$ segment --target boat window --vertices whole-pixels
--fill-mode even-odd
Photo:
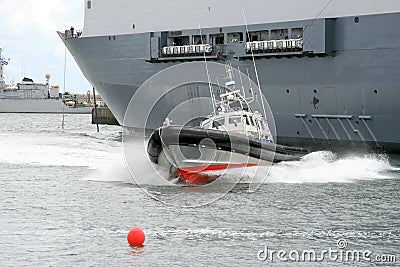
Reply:
[[[236,124],[234,125],[241,123],[241,116],[230,116],[229,119],[229,124]]]
[[[225,123],[225,119],[223,116],[222,118],[218,118],[213,121],[213,128],[218,128],[219,126],[223,126]]]
[[[249,116],[248,118],[251,125],[254,126],[256,125],[254,120],[253,116]]]
[[[247,125],[251,125],[250,120],[247,115],[243,115],[243,118],[245,122]]]
[[[91,1],[89,1],[91,0],[87,1],[87,9],[91,9],[92,5]]]
[[[203,126],[204,129],[210,129],[211,127],[211,121],[207,121],[209,122],[206,122]]]

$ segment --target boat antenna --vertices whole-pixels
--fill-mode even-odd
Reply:
[[[213,114],[216,114],[216,102],[215,97],[212,86],[211,79],[209,73],[209,72],[206,55],[205,49],[203,54],[206,70],[206,74],[207,76],[209,89],[211,97],[213,109]],[[202,34],[201,25],[199,25],[199,29],[200,33],[201,44],[204,45],[203,38]]]
[[[261,102],[263,110],[265,120],[267,118],[266,113],[265,107],[262,94],[261,93],[261,87],[259,79],[259,77],[256,65],[255,60],[253,49],[250,45],[250,48],[253,64],[255,72],[257,83],[258,88],[260,93]],[[244,9],[242,8],[244,19],[245,24],[246,28],[247,37],[250,41],[250,36],[248,26]]]
[[[64,51],[64,68],[63,85],[63,94],[61,100],[63,104],[62,107],[62,130],[64,130],[65,126],[65,108],[64,97],[66,90],[65,91],[66,85],[66,76],[67,58],[67,49],[65,44]]]
[[[246,95],[245,90],[243,83],[242,74],[241,76],[240,66],[238,66],[239,77],[240,79],[241,84],[241,88],[243,92],[243,98],[246,99]]]
[[[219,95],[223,93],[220,92],[222,92],[221,85],[220,85],[218,76],[216,76],[216,80],[218,85],[218,93]]]
[[[250,90],[251,96],[252,94],[252,98],[251,102],[255,100],[255,96],[254,91],[252,86],[252,82],[250,76],[248,68],[246,68],[247,76],[249,84]]]

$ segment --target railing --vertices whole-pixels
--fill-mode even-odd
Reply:
[[[276,40],[264,41],[259,41],[247,42],[246,45],[246,51],[247,53],[254,52],[270,52],[285,51],[289,50],[301,51],[303,48],[303,40],[304,39],[301,38],[297,39]]]
[[[199,54],[210,54],[213,52],[213,48],[211,45],[207,44],[202,44],[198,45],[194,45],[174,46],[168,46],[163,48],[161,53],[165,56],[187,56]]]

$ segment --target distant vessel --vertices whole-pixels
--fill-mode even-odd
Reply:
[[[200,61],[205,56],[215,62],[229,62],[235,67],[252,64],[252,57],[255,57],[262,91],[269,103],[276,122],[277,143],[304,147],[311,150],[330,149],[364,149],[400,153],[400,106],[398,102],[400,95],[400,35],[396,25],[400,25],[400,0],[292,0],[282,1],[260,0],[242,1],[238,0],[194,1],[175,0],[165,1],[114,0],[112,5],[109,0],[85,0],[85,24],[82,32],[75,32],[71,29],[59,34],[88,80],[98,90],[121,125],[135,127],[124,120],[131,99],[146,81],[156,74],[188,62]],[[198,106],[197,98],[209,96],[207,85],[194,84],[180,84],[156,103],[147,121],[146,128],[153,129],[160,127],[170,111],[179,104],[190,101],[191,106]],[[165,77],[165,84],[182,75],[187,76],[198,70],[189,70],[182,67],[181,71],[170,77]],[[148,86],[145,97],[159,99],[160,87]],[[249,74],[255,82],[257,75],[253,72]],[[136,120],[147,120],[143,117]]]
[[[31,78],[23,78],[23,80],[15,86],[11,85],[6,85],[3,74],[3,66],[8,64],[1,56],[2,51],[0,47],[0,57],[1,62],[0,71],[0,113],[67,113],[88,114],[92,112],[92,109],[87,102],[77,103],[76,96],[68,93],[60,94],[58,86],[50,86],[49,84],[50,74],[46,74],[46,84],[36,83]]]

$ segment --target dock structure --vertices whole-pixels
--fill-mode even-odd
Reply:
[[[92,109],[92,124],[109,125],[120,125],[113,114],[108,107],[97,107]]]

